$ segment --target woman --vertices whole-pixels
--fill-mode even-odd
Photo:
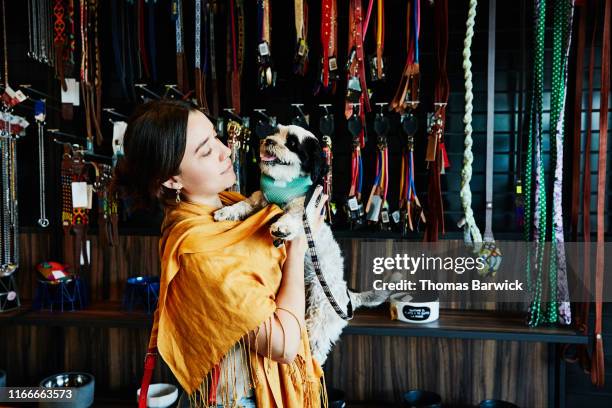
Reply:
[[[165,208],[160,245],[161,271],[159,299],[149,346],[151,352],[158,351],[185,391],[180,401],[184,406],[251,407],[319,407],[322,399],[326,402],[323,373],[319,365],[311,356],[304,321],[305,298],[304,277],[304,256],[308,245],[303,235],[279,248],[273,246],[268,225],[283,212],[273,204],[242,221],[214,222],[212,215],[216,209],[244,199],[240,194],[225,191],[234,183],[236,178],[230,158],[230,151],[216,136],[214,126],[205,115],[179,101],[154,101],[140,106],[131,119],[124,138],[124,156],[116,169],[115,188],[131,198],[134,205],[147,207],[159,200]],[[323,221],[326,197],[318,186],[309,209],[313,231],[317,231]]]

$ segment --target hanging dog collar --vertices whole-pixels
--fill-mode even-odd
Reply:
[[[260,187],[263,194],[267,201],[283,207],[292,200],[298,197],[305,195],[310,187],[313,183],[311,178],[307,176],[298,177],[288,182],[280,181],[274,179],[268,175],[262,174],[260,181]]]

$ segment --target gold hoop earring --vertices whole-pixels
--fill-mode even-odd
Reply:
[[[180,203],[181,201],[180,195],[181,189],[182,188],[178,188],[177,190],[176,188],[176,203]]]

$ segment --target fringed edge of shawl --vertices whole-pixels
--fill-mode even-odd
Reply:
[[[260,327],[262,323],[267,336],[272,336],[272,320],[274,313],[254,329],[250,331],[238,340],[235,345],[221,359],[206,376],[198,388],[188,395],[188,399],[190,408],[216,408],[220,403],[222,407],[233,408],[238,407],[237,389],[236,385],[237,381],[237,358],[239,354],[248,368],[246,372],[241,374],[247,380],[243,382],[244,386],[242,395],[246,395],[250,389],[255,389],[259,384],[259,380],[255,374],[250,360],[251,350],[251,333],[254,332],[254,354],[258,356],[257,341],[260,331]],[[299,353],[289,367],[290,376],[294,384],[299,382],[302,386],[304,408],[329,408],[324,372],[317,380],[310,380],[307,375],[306,362]],[[229,380],[232,385],[232,394],[226,393],[219,395],[212,402],[210,396],[212,391],[216,392],[218,384]],[[267,358],[271,360],[271,347],[267,351]],[[227,364],[223,365],[223,359],[228,359]],[[220,370],[220,366],[224,366],[225,370]],[[227,391],[227,386],[220,389]]]
[[[237,356],[240,355],[244,363],[248,368],[242,375],[245,380],[242,395],[246,395],[248,391],[255,388],[259,382],[253,370],[250,362],[251,346],[251,333],[255,331],[255,353],[257,353],[257,339],[259,335],[261,325],[263,324],[267,333],[267,323],[274,315],[273,311],[269,317],[265,319],[254,328],[250,330],[236,341],[232,347],[221,358],[205,376],[199,387],[187,396],[190,408],[217,408],[219,403],[224,407],[232,408],[236,407],[238,402],[237,394]],[[228,387],[220,387],[225,392],[217,396],[217,388],[220,383],[227,383],[229,379],[232,391],[231,395],[227,392]],[[271,357],[271,349],[268,349],[268,356]],[[211,397],[211,393],[215,394],[214,402]],[[227,364],[222,364],[225,359]],[[270,337],[271,335],[271,323],[270,325]]]

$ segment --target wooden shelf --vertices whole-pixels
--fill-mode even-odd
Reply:
[[[472,310],[452,310],[442,309],[438,321],[424,324],[407,323],[390,319],[387,305],[374,309],[362,309],[356,312],[354,319],[350,321],[349,326],[344,330],[344,334],[356,334],[390,336],[459,338],[466,339],[483,339],[556,343],[588,344],[588,337],[569,327],[543,327],[531,328],[526,325],[524,314],[504,312]]]
[[[441,310],[439,320],[425,324],[415,324],[389,320],[388,304],[374,309],[360,309],[344,330],[344,334],[417,337],[432,337],[474,339],[483,339],[556,343],[587,344],[589,338],[569,327],[544,327],[530,328],[525,324],[525,314],[505,312],[470,310]],[[23,304],[21,309],[0,315],[0,325],[12,324],[19,325],[36,325],[62,327],[106,327],[151,328],[153,316],[143,312],[128,312],[122,309],[120,302],[100,302],[90,305],[87,309],[71,312],[32,311],[30,304]]]
[[[123,310],[120,302],[113,301],[111,302],[95,302],[82,310],[61,312],[44,310],[31,310],[31,303],[24,303],[19,310],[8,312],[4,314],[0,314],[0,325],[8,324],[23,325],[35,325],[59,327],[78,327],[149,328],[152,326],[153,316],[141,311],[136,311],[130,312]]]

